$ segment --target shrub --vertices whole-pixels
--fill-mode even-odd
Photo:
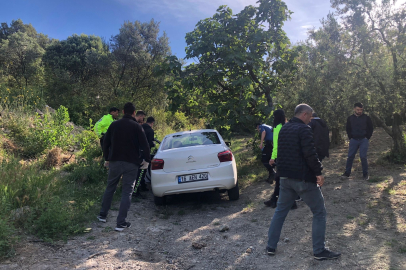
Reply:
[[[48,202],[44,203],[41,210],[37,211],[38,217],[33,219],[33,225],[31,228],[32,231],[45,240],[50,241],[54,239],[65,239],[68,235],[83,231],[83,225],[79,225],[76,221],[74,210],[72,206],[69,202],[63,201],[58,197],[54,197]]]
[[[10,256],[14,254],[14,246],[16,242],[17,238],[15,236],[15,230],[12,224],[2,217],[0,215],[0,258],[2,257],[6,257]]]
[[[72,134],[73,126],[68,124],[69,118],[67,108],[60,106],[54,115],[47,113],[41,116],[37,114],[32,116],[22,113],[14,114],[16,113],[10,113],[6,114],[7,120],[3,123],[10,132],[10,137],[14,139],[18,144],[22,146],[22,154],[26,157],[35,157],[43,153],[47,149],[51,149],[55,147],[59,147],[65,149],[74,143]]]

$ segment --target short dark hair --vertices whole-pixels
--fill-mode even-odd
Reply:
[[[141,110],[139,110],[136,112],[136,116],[138,116],[142,115],[146,116],[145,112]]]
[[[297,105],[294,111],[294,115],[297,116],[305,112],[307,112],[311,114],[313,113],[313,109],[307,104],[302,103],[302,104]]]
[[[256,122],[255,127],[257,127],[263,124],[259,122]]]
[[[156,120],[152,117],[148,117],[146,123],[154,123],[155,121]]]
[[[109,110],[109,113],[119,111],[119,109],[115,107],[111,107]]]
[[[132,115],[135,111],[136,110],[134,104],[130,102],[127,102],[124,106],[124,114],[128,115]]]
[[[318,117],[317,113],[315,112],[313,112],[312,117]]]
[[[354,109],[356,107],[363,108],[363,104],[359,102],[358,102],[354,104]]]

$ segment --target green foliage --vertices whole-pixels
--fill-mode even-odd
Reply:
[[[2,217],[4,216],[0,216],[0,258],[6,257],[10,256],[14,254],[14,246],[16,242],[17,237],[15,237],[15,230],[12,224],[7,220]]]
[[[35,38],[33,38],[22,32],[16,32],[0,42],[0,63],[2,64],[0,67],[8,78],[11,85],[15,85],[19,87],[31,85],[33,84],[35,80],[41,72],[41,58],[45,51],[37,42]]]
[[[14,139],[17,143],[21,145],[23,150],[22,154],[27,157],[35,157],[42,153],[47,149],[51,149],[54,147],[59,147],[64,149],[73,144],[73,138],[72,134],[73,126],[67,122],[69,122],[69,115],[66,107],[60,106],[53,116],[49,113],[45,113],[43,116],[37,115],[31,117],[21,114],[16,115],[12,113],[6,115],[7,119],[4,123],[5,127],[10,130],[10,137]]]
[[[253,122],[268,119],[274,107],[272,97],[292,76],[295,70],[295,59],[298,52],[290,48],[290,42],[282,28],[291,13],[284,2],[279,0],[266,0],[258,2],[259,7],[247,6],[239,14],[233,14],[231,9],[225,6],[220,6],[213,17],[199,21],[194,30],[186,35],[187,49],[186,47],[187,59],[197,59],[198,63],[188,65],[182,70],[173,56],[161,67],[182,83],[182,87],[176,84],[168,84],[169,92],[173,109],[196,107],[206,109],[206,113],[212,125],[219,129],[231,129],[239,130],[243,129],[250,131]]]

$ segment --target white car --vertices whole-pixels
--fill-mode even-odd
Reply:
[[[229,147],[229,143],[226,143],[217,131],[212,129],[204,129],[174,133],[166,136],[162,141],[158,150],[151,163],[151,185],[155,200],[155,204],[160,205],[165,204],[165,196],[175,194],[199,192],[214,190],[228,190],[228,195],[230,200],[238,200],[239,196],[239,189],[237,179],[237,172],[235,159]]]

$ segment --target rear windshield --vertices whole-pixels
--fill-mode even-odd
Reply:
[[[201,132],[199,133],[187,133],[179,135],[173,135],[169,137],[167,137],[163,143],[162,151],[163,150],[172,149],[176,148],[187,147],[202,145],[207,145],[220,144],[220,140],[216,132]]]

